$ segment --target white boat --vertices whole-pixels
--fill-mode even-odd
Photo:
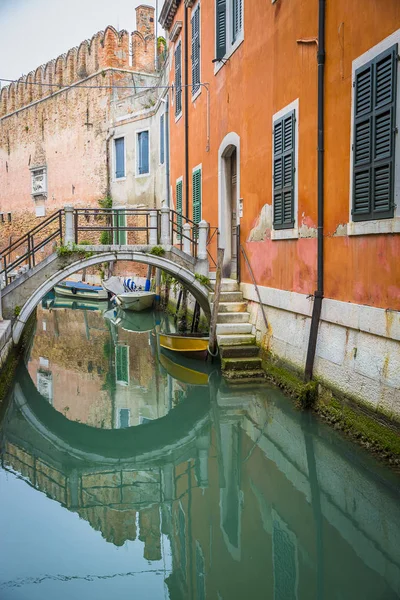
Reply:
[[[139,312],[148,309],[152,307],[156,294],[153,292],[140,290],[130,291],[126,291],[123,282],[119,277],[112,277],[102,282],[103,288],[114,295],[116,304],[123,309]]]

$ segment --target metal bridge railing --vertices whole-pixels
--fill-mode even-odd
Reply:
[[[16,277],[18,273],[17,269],[23,266],[29,268],[33,267],[44,258],[43,252],[46,246],[50,243],[62,242],[63,232],[63,223],[62,225],[64,211],[61,209],[51,215],[44,220],[24,235],[13,242],[7,247],[2,250],[0,254],[0,280],[5,286],[9,283]],[[40,255],[37,254],[40,250]]]

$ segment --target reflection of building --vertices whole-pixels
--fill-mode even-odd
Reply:
[[[155,335],[150,331],[138,332],[125,330],[104,319],[100,310],[75,310],[59,308],[50,310],[37,307],[37,327],[30,351],[28,370],[39,391],[56,409],[64,414],[71,420],[102,428],[123,428],[148,422],[166,415],[174,403],[173,396],[180,392],[180,399],[185,393],[180,384],[173,384],[168,376],[159,370]]]
[[[57,437],[56,422],[52,432],[45,429],[53,421],[43,418],[53,410],[42,397],[40,412],[33,398],[17,387],[7,416],[3,442],[2,464],[23,474],[31,484],[84,518],[111,543],[121,546],[127,539],[142,541],[144,557],[155,562],[162,557],[162,535],[169,536],[172,553],[172,571],[166,579],[172,600],[218,598],[233,600],[240,599],[353,598],[355,581],[358,597],[368,600],[395,598],[400,589],[400,513],[397,496],[359,462],[350,462],[344,452],[345,446],[323,426],[311,426],[307,420],[285,406],[282,411],[280,392],[247,393],[222,390],[209,404],[204,387],[189,394],[187,400],[167,414],[168,424],[162,418],[143,428],[96,432],[111,454],[100,455],[100,445],[90,448],[98,457],[97,462],[81,448],[79,436]],[[123,454],[145,429],[146,448],[137,445],[130,456]],[[107,443],[108,436],[121,436],[120,450],[113,455],[113,445]],[[42,414],[42,429],[37,430],[37,416]],[[72,432],[83,425],[68,422]],[[65,443],[77,445],[67,453]],[[173,431],[173,437],[161,439]]]

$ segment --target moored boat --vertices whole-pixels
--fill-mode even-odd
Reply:
[[[102,285],[105,290],[114,294],[116,304],[122,309],[138,312],[152,308],[156,294],[152,292],[135,289],[135,291],[128,291],[128,290],[121,279],[117,277],[112,277],[107,280],[102,281]]]
[[[118,306],[125,310],[135,311],[137,312],[145,310],[151,308],[154,302],[156,294],[152,292],[140,291],[135,291],[133,292],[126,292],[121,294],[117,294],[115,299]]]
[[[209,337],[202,334],[195,334],[191,333],[189,334],[165,333],[159,333],[159,343],[161,347],[167,350],[183,354],[185,356],[192,358],[206,358],[208,353]]]
[[[66,280],[54,286],[54,291],[56,295],[75,299],[94,300],[99,300],[104,301],[108,299],[108,292],[103,287],[87,284],[89,283]]]

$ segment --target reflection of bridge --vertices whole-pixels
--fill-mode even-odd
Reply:
[[[211,312],[206,289],[194,274],[208,275],[211,243],[216,243],[215,227],[210,235],[210,227],[204,220],[197,224],[187,220],[183,223],[182,216],[167,208],[156,210],[127,209],[87,210],[65,207],[64,211],[60,211],[2,251],[0,275],[6,285],[2,292],[2,306],[5,317],[12,318],[16,305],[23,307],[14,326],[13,335],[14,342],[18,343],[25,323],[38,303],[56,284],[79,270],[106,262],[122,261],[132,261],[156,267],[166,272],[184,284],[196,299],[207,315]],[[67,250],[60,257],[55,253],[46,256],[41,253],[58,240],[62,241]],[[63,230],[61,213],[65,213],[65,226]],[[89,239],[82,239],[84,233]],[[86,245],[79,245],[84,240]]]
[[[329,581],[331,596],[338,595],[347,586],[352,569],[357,570],[359,597],[367,598],[373,577],[383,577],[387,583],[388,599],[400,590],[399,515],[396,493],[381,494],[380,483],[359,459],[349,462],[345,448],[333,433],[279,407],[282,401],[279,392],[271,391],[268,397],[249,392],[244,400],[242,391],[210,390],[211,397],[192,395],[160,421],[164,431],[154,423],[124,430],[90,432],[88,427],[59,416],[36,391],[31,381],[20,378],[21,385],[15,392],[14,408],[10,406],[2,441],[3,462],[28,477],[31,483],[86,519],[110,541],[119,544],[136,536],[134,512],[139,511],[140,538],[147,539],[147,557],[160,557],[157,536],[162,532],[170,536],[174,570],[167,583],[179,591],[175,598],[198,598],[203,586],[207,586],[207,597],[240,597],[262,589],[272,598],[271,585],[279,588],[280,574],[285,573],[284,585],[294,593],[300,585],[307,597],[324,597],[321,576]],[[249,574],[256,578],[251,584]]]

